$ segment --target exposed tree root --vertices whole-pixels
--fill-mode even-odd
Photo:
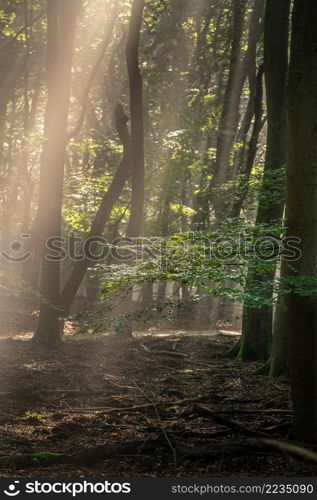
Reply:
[[[227,357],[229,357],[233,358],[238,357],[239,351],[240,353],[241,343],[241,336],[240,338],[237,342],[226,354]]]
[[[269,375],[271,366],[271,361],[269,358],[269,360],[251,373],[253,375]]]
[[[256,448],[261,449],[265,449],[271,451],[283,453],[306,462],[317,464],[317,453],[305,448],[287,441],[282,441],[270,439],[263,439],[261,438],[250,442],[250,445]]]

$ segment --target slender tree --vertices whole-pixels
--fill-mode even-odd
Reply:
[[[143,80],[140,68],[139,59],[139,51],[140,37],[145,0],[133,0],[129,26],[128,38],[126,45],[126,61],[129,81],[130,101],[131,127],[131,148],[132,170],[132,189],[130,213],[127,230],[127,236],[134,238],[140,236],[142,229],[144,205],[144,186],[145,182],[144,149],[144,125],[143,84]],[[122,302],[118,312],[126,312],[122,309],[133,307],[131,292],[126,302]],[[132,324],[128,323],[122,330],[122,334],[128,337],[132,335]]]
[[[129,80],[130,98],[131,126],[132,154],[132,164],[133,168],[132,175],[132,188],[131,211],[127,231],[128,237],[136,237],[140,235],[143,217],[144,195],[144,130],[143,107],[143,81],[139,61],[139,52],[140,34],[145,0],[133,0],[130,20],[128,37],[126,45],[126,60]]]
[[[231,217],[236,218],[240,216],[243,205],[248,193],[250,177],[256,156],[260,134],[266,120],[263,116],[263,81],[264,65],[261,64],[256,75],[252,80],[254,80],[250,86],[250,99],[246,110],[244,119],[242,124],[238,141],[241,145],[235,156],[235,167],[239,176],[234,198],[230,212]],[[252,128],[250,137],[248,142],[248,132]],[[252,122],[253,118],[253,125],[251,128]]]
[[[123,156],[116,173],[108,190],[104,193],[100,205],[92,222],[88,237],[88,241],[98,240],[101,236],[110,217],[113,208],[124,187],[127,180],[131,175],[131,137],[127,125],[128,119],[124,113],[121,104],[117,104],[115,111],[115,123],[118,134],[123,146]],[[88,268],[94,266],[94,261],[86,255],[82,260],[78,260],[74,265],[69,277],[65,284],[61,293],[61,301],[64,313],[67,315],[80,285],[84,278]]]

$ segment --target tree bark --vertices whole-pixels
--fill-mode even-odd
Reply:
[[[273,377],[286,376],[289,374],[289,341],[287,327],[287,313],[286,296],[282,294],[279,294],[275,314],[273,327],[272,352],[269,367],[269,375]],[[286,269],[287,264],[284,260],[281,265],[281,277],[285,279],[287,270]]]
[[[256,224],[270,223],[278,221],[283,215],[285,201],[284,182],[281,186],[281,191],[277,199],[268,200],[273,181],[272,174],[287,164],[287,123],[286,100],[286,84],[288,64],[289,12],[290,0],[267,0],[265,18],[264,57],[267,101],[267,146],[261,193],[256,221]],[[242,337],[240,346],[239,357],[244,360],[254,359],[267,361],[271,350],[272,322],[272,306],[264,305],[257,308],[251,308],[245,305],[243,311]],[[250,270],[247,279],[246,287],[252,289],[255,283],[265,285],[264,299],[271,299],[273,292],[273,282],[275,274],[275,269],[269,272],[262,273]],[[272,283],[271,287],[266,285]]]
[[[259,136],[264,125],[263,114],[263,80],[264,66],[261,65],[256,76],[254,94],[250,96],[254,120],[250,139],[247,146],[247,137],[250,124],[243,133],[243,137],[239,138],[239,143],[241,140],[243,145],[236,157],[239,178],[234,199],[231,210],[231,217],[236,218],[240,216],[243,205],[248,193],[250,176],[256,156],[258,145]]]
[[[129,81],[130,101],[131,127],[132,157],[132,189],[130,213],[127,230],[127,237],[135,238],[141,235],[143,220],[144,198],[145,168],[144,161],[144,135],[143,78],[140,70],[139,57],[139,51],[140,37],[145,0],[133,0],[129,26],[128,38],[126,45],[126,61]],[[132,290],[126,302],[122,302],[119,312],[125,313],[127,309],[133,308]],[[132,323],[128,323],[123,329],[121,333],[127,337],[132,336]]]
[[[61,218],[63,187],[64,169],[67,135],[67,127],[71,80],[71,72],[76,20],[82,2],[78,0],[69,0],[65,3],[60,0],[48,0],[47,70],[48,98],[45,121],[45,136],[41,162],[40,181],[39,210],[38,214],[40,239],[42,250],[42,263],[40,285],[40,291],[42,298],[38,328],[33,339],[38,343],[53,347],[60,342],[59,320],[60,310],[60,261],[47,259],[45,245],[48,238],[61,236]]]
[[[301,256],[288,267],[288,275],[316,280],[317,218],[317,130],[316,126],[317,104],[316,82],[317,78],[317,54],[316,47],[317,5],[314,0],[295,0],[292,21],[292,36],[288,91],[289,143],[289,151],[287,181],[287,210],[288,234],[300,238]],[[301,295],[294,291],[286,296],[287,308],[287,321],[290,345],[290,363],[291,385],[294,413],[292,433],[295,440],[317,445],[317,385],[316,374],[317,356],[316,352],[317,342],[317,318],[316,295]]]
[[[143,108],[143,81],[140,69],[139,60],[139,53],[140,33],[141,29],[144,5],[144,0],[133,0],[128,37],[126,47],[126,60],[129,80],[130,98],[131,126],[132,154],[132,187],[131,210],[127,231],[127,236],[132,237],[136,237],[140,235],[142,226],[144,198],[144,177],[145,173],[144,162],[144,131]]]

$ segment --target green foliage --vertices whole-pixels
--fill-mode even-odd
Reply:
[[[130,244],[124,243],[125,252],[134,256],[131,262],[97,266],[94,272],[101,284],[101,316],[97,319],[95,314],[92,321],[87,323],[93,331],[101,330],[107,325],[119,331],[130,321],[147,321],[159,313],[168,316],[171,310],[209,296],[225,298],[235,302],[240,302],[252,307],[275,304],[278,295],[293,292],[308,296],[317,292],[317,283],[315,278],[294,275],[286,279],[275,278],[275,269],[284,254],[283,237],[285,230],[283,224],[259,224],[255,226],[238,220],[226,222],[221,228],[211,233],[190,233],[176,234],[168,238],[136,239]],[[148,308],[144,308],[111,318],[109,315],[114,299],[126,297],[134,286],[149,283],[157,283],[163,281],[175,282],[189,287],[190,295],[183,301],[174,297]],[[250,271],[263,278],[247,284],[247,278]],[[289,267],[291,272],[292,267],[290,262]]]
[[[24,419],[25,419],[27,423],[29,423],[33,425],[38,425],[43,423],[44,422],[44,418],[42,414],[28,410],[25,412]]]

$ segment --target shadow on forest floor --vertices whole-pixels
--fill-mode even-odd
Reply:
[[[0,340],[0,409],[1,475],[55,476],[98,475],[119,476],[156,475],[182,476],[275,475],[315,475],[315,469],[292,458],[261,450],[245,450],[241,452],[226,447],[257,436],[283,439],[287,437],[291,417],[288,380],[251,376],[250,372],[256,365],[247,365],[223,356],[236,340],[236,336],[206,332],[196,335],[179,331],[161,332],[151,330],[135,336],[134,341],[122,339],[120,335],[70,336],[59,350],[52,352],[37,349],[27,341],[7,338]],[[49,464],[41,462],[13,465],[3,456],[41,452],[57,452],[68,456],[86,453],[89,446],[92,453],[75,463]],[[99,457],[94,454],[99,448]]]

